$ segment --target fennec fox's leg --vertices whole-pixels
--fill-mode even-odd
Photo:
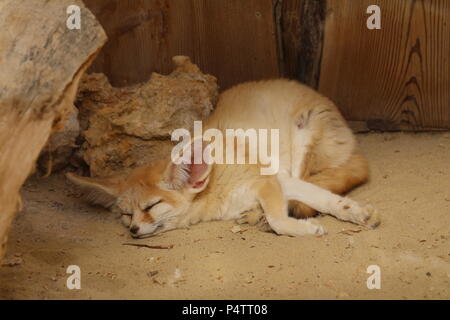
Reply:
[[[342,117],[331,102],[318,105],[311,109],[303,111],[294,118],[294,122],[291,128],[291,176],[311,183],[337,194],[343,194],[368,180],[368,162],[362,155],[354,155],[355,138]],[[299,218],[305,218],[315,216],[317,211],[299,201],[289,201],[289,215]]]
[[[285,176],[279,176],[279,179],[283,192],[287,199],[293,199],[299,201],[320,212],[334,216],[341,220],[351,222],[371,228],[376,228],[379,224],[378,214],[375,209],[370,205],[363,207],[353,200],[342,197],[308,182],[303,181],[298,179]]]
[[[330,191],[336,194],[344,194],[367,181],[369,177],[369,169],[367,160],[364,156],[357,154],[353,154],[347,162],[340,166],[335,168],[327,168],[314,174],[310,174],[310,172],[304,172],[303,176],[303,180]],[[289,201],[289,211],[291,215],[297,218],[304,218],[316,216],[317,211],[301,202],[295,201]],[[308,159],[304,165],[308,166]]]
[[[321,235],[326,233],[325,229],[321,226],[313,223],[313,219],[305,220],[300,220],[288,217],[287,202],[284,196],[279,182],[274,179],[272,180],[265,180],[258,183],[257,188],[257,195],[267,221],[273,231],[280,235],[298,236],[311,235]]]

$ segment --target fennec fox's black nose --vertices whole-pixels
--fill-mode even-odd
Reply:
[[[133,234],[137,234],[138,230],[139,232],[139,227],[135,225],[130,228],[130,232]]]

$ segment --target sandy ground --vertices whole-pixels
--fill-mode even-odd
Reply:
[[[400,134],[359,134],[361,148],[371,161],[372,179],[370,183],[352,192],[350,196],[359,201],[372,203],[382,214],[382,224],[377,230],[367,231],[348,223],[340,222],[331,217],[319,218],[329,232],[328,236],[292,238],[259,231],[256,227],[242,226],[243,233],[232,233],[233,222],[216,222],[199,224],[188,230],[175,230],[149,239],[133,240],[114,214],[87,204],[79,199],[79,194],[61,175],[45,179],[29,179],[23,191],[25,209],[18,215],[10,235],[9,252],[4,266],[0,267],[0,299],[270,299],[392,299],[450,299],[450,134]],[[68,265],[78,265],[81,269],[81,290],[69,290],[66,286]],[[366,286],[368,265],[379,265],[381,272],[381,289],[369,290]],[[127,242],[154,245],[173,245],[173,249],[154,249],[123,246]],[[357,232],[340,232],[351,229]]]

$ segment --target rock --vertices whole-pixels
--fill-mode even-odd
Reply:
[[[72,107],[59,122],[54,127],[54,133],[50,136],[46,146],[40,156],[38,162],[39,169],[48,173],[54,172],[62,169],[68,165],[70,159],[76,148],[80,147],[76,144],[76,140],[80,133],[80,126],[78,120],[78,110],[74,105]]]
[[[149,81],[130,87],[116,88],[111,86],[104,74],[93,74],[85,75],[81,81],[77,97],[76,104],[80,113],[80,124],[84,141],[81,149],[77,152],[76,157],[83,159],[90,167],[91,176],[107,176],[121,172],[125,172],[132,168],[160,159],[170,154],[173,144],[170,140],[171,131],[178,128],[192,129],[194,121],[206,118],[212,111],[218,96],[217,78],[203,74],[196,65],[191,63],[188,57],[178,56],[173,58],[176,69],[168,76],[153,73]]]

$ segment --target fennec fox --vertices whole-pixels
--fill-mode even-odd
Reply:
[[[365,158],[355,151],[355,138],[335,105],[328,99],[309,88],[294,81],[280,79],[240,84],[222,93],[214,113],[204,124],[204,128],[216,128],[222,132],[227,129],[252,128],[279,129],[279,172],[272,175],[260,175],[261,164],[208,164],[204,161],[198,164],[176,164],[169,158],[135,169],[127,177],[89,178],[68,174],[70,180],[90,190],[91,200],[106,207],[120,209],[123,222],[128,226],[133,237],[140,238],[172,229],[183,228],[202,221],[240,219],[247,216],[250,222],[257,222],[261,213],[272,230],[281,235],[297,236],[326,234],[325,229],[313,217],[316,211],[374,229],[379,223],[376,211],[372,206],[362,206],[353,200],[339,196],[368,180],[368,164]]]

